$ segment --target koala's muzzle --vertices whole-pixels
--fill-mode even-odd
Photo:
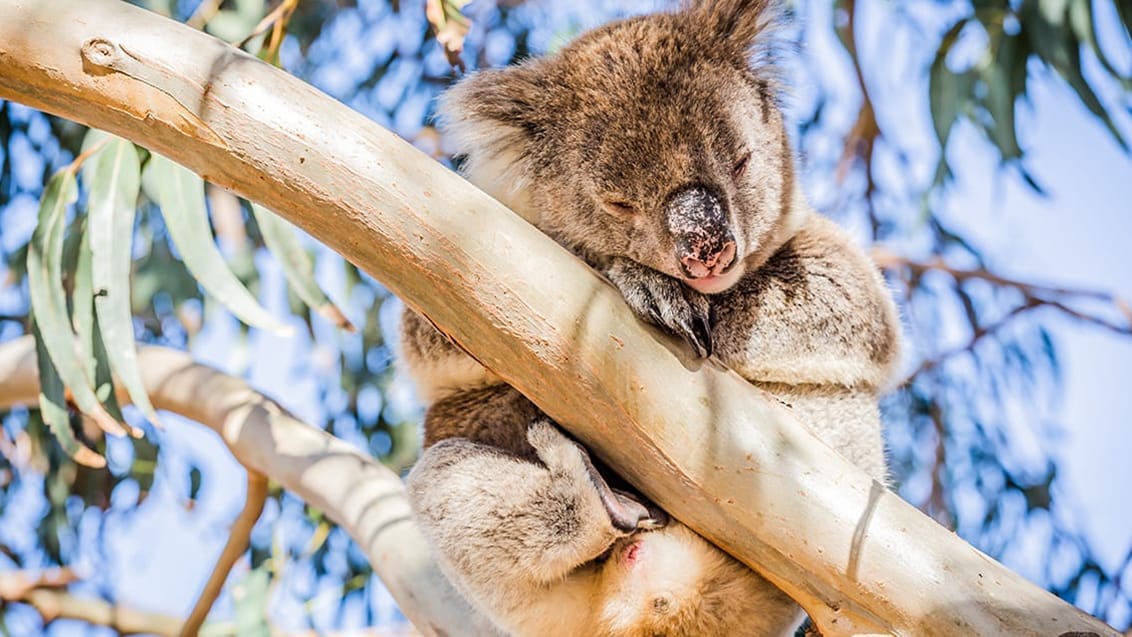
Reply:
[[[727,207],[714,189],[699,184],[676,189],[665,201],[664,210],[668,228],[675,243],[676,255],[686,276],[692,279],[697,279],[724,274],[734,262],[736,254],[736,243],[728,224],[728,214]]]

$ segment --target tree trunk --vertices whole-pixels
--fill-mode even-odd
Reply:
[[[1113,630],[1012,573],[883,488],[807,432],[784,409],[729,370],[692,358],[680,344],[636,322],[617,292],[575,258],[493,200],[390,133],[300,81],[209,36],[117,0],[0,0],[0,96],[118,134],[174,159],[216,183],[270,207],[371,274],[430,319],[481,362],[519,389],[670,513],[764,575],[804,605],[827,635],[879,632],[912,635],[1010,635],[1117,634]]]

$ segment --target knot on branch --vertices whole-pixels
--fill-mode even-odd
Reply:
[[[85,63],[103,69],[112,69],[114,64],[122,55],[121,49],[113,42],[107,39],[100,37],[96,37],[88,40],[81,46],[81,55]]]

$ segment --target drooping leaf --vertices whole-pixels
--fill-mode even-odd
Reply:
[[[99,327],[111,367],[133,402],[152,423],[161,424],[144,388],[138,366],[130,301],[130,280],[132,253],[132,238],[137,201],[140,189],[140,165],[136,149],[132,143],[92,128],[83,144],[84,151],[98,143],[105,143],[104,147],[84,162],[81,175],[88,190],[88,238],[92,259],[91,278]]]
[[[950,131],[961,110],[961,101],[967,94],[969,80],[967,74],[957,75],[947,67],[946,61],[948,54],[968,21],[962,20],[951,27],[945,34],[937,51],[929,72],[929,105],[935,131],[941,147],[946,147]]]
[[[89,218],[77,233],[78,251],[75,264],[74,285],[72,292],[72,321],[79,345],[79,356],[85,364],[87,377],[93,380],[94,394],[117,422],[124,422],[115,396],[110,363],[106,349],[103,344],[99,322],[94,311],[94,297],[92,279],[92,256],[89,239]],[[141,436],[141,431],[131,431],[136,436]]]
[[[64,261],[66,269],[73,269],[74,279],[71,297],[71,321],[79,346],[79,354],[86,371],[86,377],[94,380],[96,363],[90,354],[93,350],[94,317],[92,271],[92,257],[88,241],[87,224],[84,219],[75,223],[72,230],[76,245],[76,253],[72,262]],[[98,397],[98,387],[94,385],[95,393]]]
[[[252,210],[267,249],[277,258],[290,287],[303,302],[336,325],[350,331],[355,331],[354,327],[341,311],[326,295],[314,279],[312,261],[296,237],[294,227],[288,222],[269,210],[253,202]]]
[[[1016,84],[1014,78],[1015,59],[1026,59],[1028,51],[1025,47],[1024,39],[1019,36],[1006,35],[998,39],[997,46],[988,63],[982,69],[982,76],[986,89],[986,106],[993,120],[993,124],[988,131],[1003,160],[1017,159],[1023,154],[1018,142],[1015,123]]]
[[[1127,90],[1132,90],[1132,76],[1126,75],[1120,72],[1097,40],[1095,25],[1094,9],[1092,0],[1072,0],[1067,10],[1070,26],[1077,39],[1087,45],[1093,52],[1104,69]],[[1130,3],[1116,2],[1117,5]]]
[[[212,237],[205,201],[203,180],[197,175],[155,152],[148,162],[142,178],[143,189],[160,207],[171,239],[180,253],[185,265],[206,291],[220,302],[245,324],[288,336],[292,330],[262,307],[255,298],[240,282],[227,265]]]
[[[41,198],[38,220],[28,251],[28,285],[32,308],[38,325],[41,341],[58,375],[70,390],[79,409],[92,418],[104,431],[117,435],[125,435],[126,431],[101,405],[92,389],[91,382],[76,353],[75,335],[71,328],[62,281],[63,236],[67,209],[77,198],[77,187],[74,175],[69,169],[62,169],[50,179]]]
[[[79,464],[94,468],[104,467],[106,463],[105,458],[77,441],[72,431],[64,394],[64,385],[46,349],[37,324],[33,321],[32,328],[36,344],[36,351],[40,388],[38,399],[41,416],[64,452]]]
[[[1092,87],[1082,74],[1081,61],[1081,45],[1070,23],[1068,0],[1045,0],[1035,3],[1024,3],[1020,13],[1031,48],[1045,63],[1053,68],[1072,88],[1089,111],[1104,123],[1110,133],[1125,152],[1130,151],[1127,142]]]

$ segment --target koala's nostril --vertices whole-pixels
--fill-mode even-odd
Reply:
[[[690,255],[686,255],[681,258],[681,262],[684,267],[685,271],[690,277],[695,279],[707,277],[711,274],[711,268],[696,257]]]
[[[695,252],[685,253],[680,260],[685,270],[690,277],[695,279],[722,274],[734,261],[736,253],[735,241],[726,241],[721,248],[705,256]]]
[[[716,256],[715,263],[711,265],[713,274],[718,275],[723,273],[734,261],[736,253],[736,245],[734,241],[727,241],[720,252]]]

